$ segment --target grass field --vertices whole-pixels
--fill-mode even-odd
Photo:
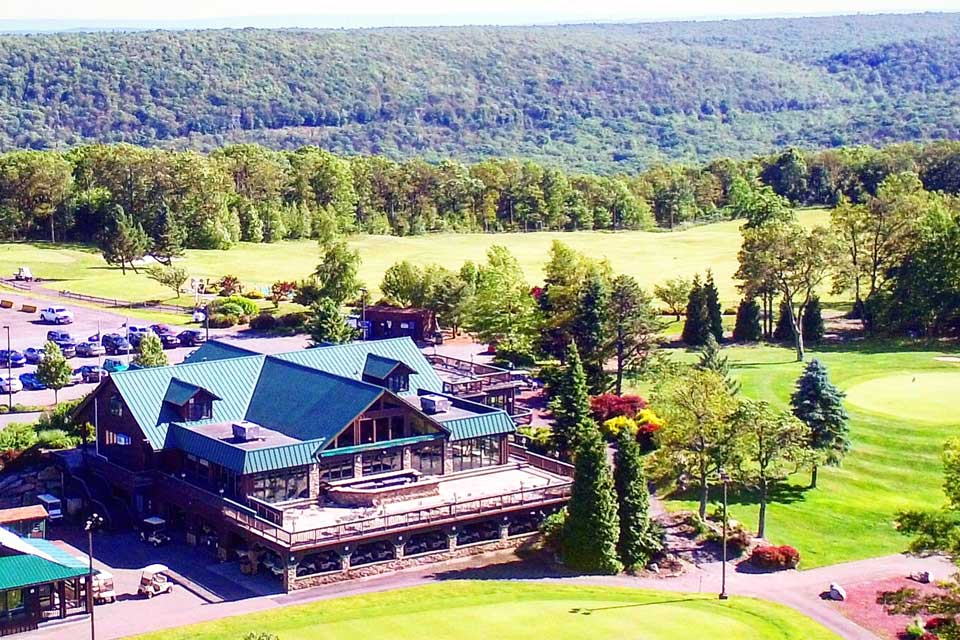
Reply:
[[[676,232],[604,232],[429,235],[403,238],[391,236],[356,236],[349,239],[350,244],[359,249],[363,260],[361,271],[362,280],[373,290],[378,286],[385,270],[397,260],[407,259],[420,264],[438,263],[456,270],[465,260],[483,261],[486,250],[493,244],[504,244],[518,257],[531,283],[542,281],[542,267],[552,240],[558,239],[591,256],[608,258],[615,271],[633,275],[648,288],[674,275],[691,276],[712,268],[724,303],[734,305],[738,297],[732,277],[737,267],[737,252],[740,245],[739,222],[724,222]],[[0,244],[0,274],[11,274],[19,265],[28,265],[38,277],[57,281],[53,286],[87,294],[136,300],[170,298],[170,292],[140,274],[122,275],[120,270],[106,265],[96,250],[81,246],[56,248],[41,244]],[[319,259],[316,242],[302,241],[271,244],[242,244],[227,251],[189,250],[183,263],[193,276],[214,278],[227,274],[237,275],[248,286],[267,286],[278,279],[297,280],[309,275]],[[799,214],[805,224],[826,223],[824,211],[807,210]]]
[[[277,634],[281,640],[343,640],[372,637],[381,640],[511,640],[535,636],[557,640],[618,640],[622,638],[656,640],[689,637],[714,637],[729,640],[826,640],[838,637],[816,623],[780,605],[754,599],[734,597],[724,602],[711,595],[690,595],[617,588],[493,582],[449,582],[421,587],[326,601],[284,608],[280,616],[275,610],[140,636],[136,640],[237,640],[253,630]]]
[[[800,473],[777,495],[767,514],[767,535],[775,543],[795,545],[802,553],[802,569],[904,551],[907,540],[893,529],[894,512],[908,508],[932,508],[942,504],[942,468],[939,457],[943,442],[958,433],[960,417],[954,409],[956,392],[960,387],[960,364],[935,360],[944,353],[866,342],[809,353],[827,364],[832,380],[849,394],[846,405],[850,415],[853,447],[840,468],[821,468],[817,490],[808,490],[809,472]],[[724,349],[746,396],[766,400],[777,406],[786,406],[801,368],[791,349],[772,347],[733,347]],[[732,496],[731,515],[750,528],[756,528],[757,506],[751,495]],[[674,506],[695,507],[693,502],[674,502]]]

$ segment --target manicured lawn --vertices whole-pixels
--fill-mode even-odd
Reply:
[[[653,640],[695,637],[713,637],[728,640],[824,640],[838,638],[822,626],[785,607],[760,600],[735,597],[723,603],[713,595],[680,594],[617,588],[493,582],[447,582],[421,587],[326,601],[238,617],[136,637],[140,640],[237,640],[256,630],[277,634],[281,640],[347,640],[366,638],[384,640],[507,640],[536,637],[558,640],[619,640],[623,638]]]
[[[767,535],[773,542],[797,546],[802,555],[801,569],[904,551],[906,540],[893,529],[894,512],[906,508],[934,508],[943,502],[940,454],[944,440],[958,434],[960,418],[955,409],[955,396],[960,387],[960,365],[934,359],[947,354],[915,347],[863,342],[817,352],[808,356],[820,358],[828,367],[832,380],[849,394],[847,408],[851,417],[852,450],[839,468],[821,468],[817,490],[808,490],[809,472],[801,472],[779,494],[767,515]],[[733,347],[724,349],[742,383],[742,394],[785,407],[802,366],[794,361],[792,349],[765,347]],[[733,496],[731,515],[752,529],[756,526],[757,508],[752,496]],[[692,502],[676,501],[672,506],[694,507]],[[692,360],[692,354],[685,353],[681,357]]]
[[[492,244],[504,244],[517,256],[532,283],[542,281],[542,268],[552,241],[558,239],[591,256],[608,258],[615,271],[633,275],[649,288],[673,275],[691,276],[712,267],[723,301],[729,306],[735,305],[738,296],[732,279],[737,267],[737,252],[740,245],[739,222],[724,222],[677,232],[604,232],[429,235],[420,237],[358,236],[350,238],[349,243],[360,250],[363,259],[361,277],[372,290],[379,285],[384,271],[397,260],[407,259],[420,264],[438,263],[456,270],[466,260],[482,261],[487,250]],[[121,275],[120,270],[106,265],[96,250],[86,247],[54,248],[40,244],[0,244],[0,274],[12,274],[19,265],[28,265],[38,277],[59,281],[54,286],[86,294],[137,300],[170,298],[170,292],[140,274]],[[318,248],[313,240],[272,244],[241,244],[227,251],[189,251],[184,262],[192,276],[214,278],[227,274],[237,275],[249,287],[268,286],[278,279],[297,280],[309,274],[318,262]],[[804,224],[824,224],[827,218],[822,210],[809,210],[799,213]]]

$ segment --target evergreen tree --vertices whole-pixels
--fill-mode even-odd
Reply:
[[[707,309],[704,289],[700,282],[699,277],[695,277],[688,299],[685,322],[682,334],[682,341],[689,346],[702,346],[706,341],[706,336],[711,332],[709,315]]]
[[[723,379],[731,395],[739,393],[740,388],[740,383],[730,377],[730,367],[727,356],[722,356],[720,346],[712,334],[710,334],[700,351],[700,358],[697,367],[700,369],[713,371],[719,374]]]
[[[643,568],[661,547],[660,537],[650,517],[650,498],[640,450],[635,434],[627,428],[620,432],[615,463],[614,478],[618,502],[618,513],[620,528],[618,550],[623,564],[629,568]]]
[[[782,299],[779,308],[776,325],[773,336],[774,339],[781,342],[792,342],[794,339],[794,330],[790,318],[790,310],[788,302]]]
[[[551,391],[550,409],[553,416],[553,434],[556,448],[561,458],[569,458],[571,453],[577,448],[581,433],[589,428],[592,422],[586,377],[576,345],[571,342],[568,347],[565,367],[554,390]]]
[[[743,299],[740,304],[737,311],[736,322],[733,334],[733,339],[738,342],[756,342],[760,340],[762,336],[760,312],[760,308],[755,299]]]
[[[161,207],[155,222],[149,251],[149,255],[162,264],[168,266],[172,264],[173,258],[182,256],[184,251],[183,244],[187,235],[169,211],[165,204],[161,203]]]
[[[58,394],[59,390],[69,385],[72,371],[58,344],[49,340],[44,347],[43,355],[37,366],[36,375],[40,382],[55,392],[55,403],[58,403]]]
[[[349,342],[355,337],[355,331],[347,323],[342,314],[338,305],[331,298],[321,298],[312,304],[309,317],[306,323],[306,330],[309,335],[314,346],[325,344],[340,344]]]
[[[814,343],[819,342],[823,337],[825,330],[819,298],[814,296],[805,307],[802,318],[802,331],[806,341]]]
[[[575,469],[571,497],[567,507],[568,513],[563,535],[563,560],[569,567],[582,572],[609,574],[620,573],[622,566],[617,554],[617,545],[619,538],[619,519],[612,475],[606,454],[606,447],[597,427],[592,421],[588,421],[585,429],[580,435],[574,458]]]
[[[98,235],[98,243],[104,259],[108,264],[120,266],[124,275],[128,264],[136,274],[135,261],[142,259],[146,254],[150,244],[149,239],[142,226],[139,222],[134,221],[133,217],[125,213],[122,207],[116,206],[111,224]]]
[[[811,487],[816,487],[817,481],[818,464],[839,465],[843,457],[850,450],[848,415],[843,406],[844,393],[830,382],[826,367],[818,360],[814,359],[805,368],[796,385],[796,389],[790,398],[794,415],[806,424],[810,429],[810,447],[818,457],[812,466]]]
[[[154,334],[150,333],[143,337],[138,346],[137,355],[133,358],[133,363],[143,368],[160,367],[167,366],[169,363],[160,338]]]
[[[583,365],[591,392],[597,394],[606,392],[607,382],[604,367],[609,355],[607,335],[608,300],[609,296],[605,285],[600,275],[595,275],[586,282],[583,292],[579,298],[572,326],[573,334]]]
[[[703,287],[704,304],[706,305],[707,315],[709,319],[709,327],[710,331],[718,343],[723,341],[722,309],[719,300],[719,294],[713,278],[712,271],[708,269],[706,282]]]

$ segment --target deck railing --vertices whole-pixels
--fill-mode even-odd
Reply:
[[[556,475],[572,478],[574,473],[574,466],[559,460],[538,454],[532,452],[517,443],[509,442],[509,452],[510,456],[520,458],[529,465]]]

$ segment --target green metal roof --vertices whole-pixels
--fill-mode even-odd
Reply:
[[[325,346],[280,354],[273,357],[356,380],[361,379],[369,354],[404,363],[416,372],[410,375],[410,389],[413,394],[418,388],[434,392],[443,392],[443,382],[412,339],[406,338],[391,339]]]
[[[65,566],[37,556],[27,554],[0,557],[0,591],[19,588],[83,576],[87,574],[87,569]]]
[[[181,407],[197,394],[202,388],[196,385],[185,382],[175,378],[171,378],[166,393],[164,397],[164,401]]]
[[[410,367],[399,361],[394,359],[381,356],[373,353],[369,353],[366,358],[362,374],[364,378],[370,377],[384,381],[399,367],[403,369],[409,374],[416,373]]]
[[[316,452],[323,442],[317,440],[257,449],[244,449],[207,435],[183,424],[172,424],[169,431],[172,444],[181,450],[225,467],[239,474],[249,474],[276,470],[285,468],[310,465],[316,461]]]
[[[68,551],[58,546],[49,540],[34,538],[22,538],[23,542],[32,547],[58,564],[73,568],[88,570],[88,560],[73,555]]]
[[[204,343],[197,349],[189,354],[183,361],[184,365],[197,362],[206,362],[225,359],[255,355],[261,355],[258,352],[234,345],[229,343],[213,340]]]
[[[111,379],[117,387],[134,417],[155,450],[164,447],[168,423],[182,420],[177,412],[163,402],[172,378],[201,387],[222,398],[213,404],[213,420],[220,422],[243,420],[265,360],[263,354],[219,360],[119,372],[111,375]]]
[[[512,433],[516,431],[516,426],[512,419],[503,411],[494,412],[442,422],[443,427],[449,430],[451,434],[450,441],[456,441],[485,436]]]
[[[401,446],[414,444],[442,438],[443,433],[439,432],[436,434],[431,434],[414,436],[382,442],[369,443],[347,447],[323,451],[319,454],[321,458],[352,454],[389,447]]]

